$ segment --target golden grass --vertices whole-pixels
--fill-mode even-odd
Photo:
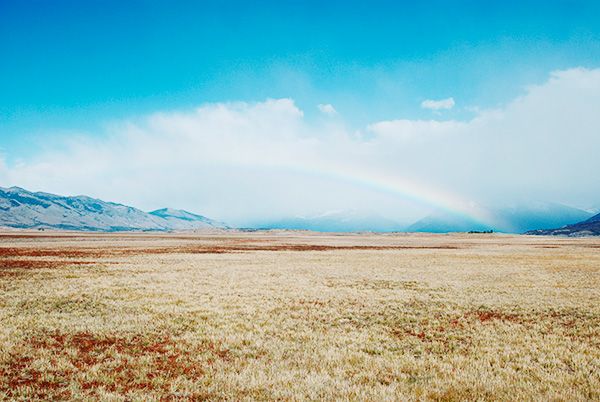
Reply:
[[[200,235],[25,233],[0,233],[0,398],[11,400],[288,400],[600,400],[600,240],[492,235],[323,235],[304,233],[219,233]]]

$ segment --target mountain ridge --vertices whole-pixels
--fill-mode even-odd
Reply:
[[[14,186],[9,188],[0,187],[0,226],[22,229],[50,229],[92,231],[160,231],[181,230],[224,229],[229,227],[224,224],[205,217],[185,211],[166,208],[156,211],[166,211],[165,216],[149,213],[127,205],[102,200],[83,195],[71,196],[64,196],[43,192],[33,192]]]
[[[490,230],[511,233],[567,235],[567,236],[600,235],[600,215],[559,204],[547,203],[535,203],[499,209],[487,208],[496,223],[484,224],[464,215],[453,215],[446,212],[435,212],[419,220],[408,227],[397,222],[373,213],[368,214],[355,211],[333,211],[311,216],[298,216],[270,222],[259,227],[266,229],[307,230],[322,232],[430,232],[436,233],[482,231]],[[21,229],[49,229],[91,231],[180,231],[214,229],[231,229],[227,224],[187,211],[167,207],[148,212],[126,205],[102,200],[84,195],[66,196],[43,192],[33,192],[14,186],[9,188],[0,187],[0,226]]]
[[[597,214],[588,219],[577,223],[564,226],[560,228],[552,229],[539,229],[526,232],[525,234],[532,235],[552,235],[556,236],[559,235],[573,237],[596,236],[600,235],[600,214]]]
[[[216,221],[201,215],[195,214],[188,211],[166,207],[149,212],[150,215],[156,216],[164,219],[172,223],[175,223],[179,221],[192,222],[201,222],[211,226],[225,228],[229,229],[230,227],[226,224],[222,222]]]

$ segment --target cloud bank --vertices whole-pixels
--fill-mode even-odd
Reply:
[[[578,206],[600,205],[600,182],[596,175],[600,170],[600,70],[573,69],[553,72],[545,83],[527,88],[522,95],[499,109],[482,111],[469,121],[403,119],[375,122],[367,127],[349,130],[343,121],[310,121],[292,99],[271,99],[263,102],[208,104],[186,111],[167,111],[114,124],[99,137],[79,136],[48,145],[46,151],[10,166],[0,160],[0,179],[4,184],[63,194],[85,194],[149,209],[167,206],[191,210],[237,225],[252,225],[286,216],[316,214],[324,211],[346,209],[377,213],[407,224],[436,208],[481,203],[508,203],[526,199],[560,202]]]

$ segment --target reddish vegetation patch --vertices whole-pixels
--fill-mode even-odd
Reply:
[[[452,342],[462,342],[466,345],[470,343],[468,331],[475,329],[473,323],[491,324],[495,322],[504,323],[513,323],[529,327],[540,322],[548,322],[547,331],[559,331],[567,336],[573,336],[573,328],[577,327],[579,323],[589,323],[591,318],[579,315],[575,312],[556,312],[556,311],[533,313],[529,315],[502,312],[497,310],[473,310],[450,319],[444,324],[436,326],[428,326],[427,320],[421,323],[418,330],[411,328],[406,328],[393,329],[391,332],[393,336],[402,339],[408,336],[413,337],[428,343],[436,343],[447,346]]]
[[[0,234],[0,239],[45,239],[68,238],[73,238],[78,236],[76,235],[70,235],[72,236],[62,235],[58,236],[56,235],[50,235],[28,234],[9,234],[4,233]]]
[[[426,330],[398,329],[392,331],[392,335],[397,338],[402,339],[409,337],[413,337],[427,345],[425,350],[430,351],[441,348],[445,350],[460,348],[466,348],[470,347],[471,343],[470,339],[466,336],[455,333],[454,336],[450,337],[445,333],[447,329],[442,326],[430,328]]]
[[[394,337],[402,339],[409,337],[413,337],[418,339],[424,342],[432,342],[438,339],[441,332],[445,332],[443,328],[426,328],[426,330],[403,327],[405,328],[397,328],[392,330],[391,332]],[[426,325],[426,321],[424,324]]]
[[[479,310],[465,313],[465,317],[474,317],[483,323],[490,321],[498,321],[519,323],[523,323],[524,321],[522,316],[515,314],[509,314],[493,310]]]
[[[298,302],[300,305],[314,307],[323,307],[327,306],[327,303],[323,301],[319,300],[310,300],[300,299]]]
[[[72,265],[81,265],[92,264],[92,262],[83,261],[63,260],[28,260],[6,259],[0,259],[0,270],[7,269],[13,269],[17,270],[53,268],[57,268]]]
[[[524,325],[531,325],[543,321],[550,321],[554,327],[571,328],[575,326],[577,322],[587,322],[588,318],[581,316],[576,312],[568,311],[559,312],[555,311],[533,313],[529,315],[518,314],[514,313],[506,313],[495,310],[478,310],[465,313],[464,317],[468,319],[473,317],[483,323],[498,321],[514,323]]]
[[[107,254],[105,251],[98,249],[71,248],[47,249],[28,247],[0,247],[0,257],[51,257],[74,258],[97,257],[101,257]]]
[[[408,335],[412,336],[424,341],[426,339],[426,335],[424,331],[419,332],[415,332],[410,330],[407,330],[403,332],[407,335]]]
[[[66,369],[50,369],[44,372],[32,367],[35,358],[28,356],[14,356],[7,365],[0,366],[0,392],[4,392],[10,397],[15,397],[22,393],[24,386],[34,390],[36,399],[53,399],[69,397],[68,384],[77,383],[89,395],[95,395],[96,390],[102,389],[124,395],[133,390],[144,390],[168,396],[170,383],[178,377],[183,377],[192,380],[202,377],[207,369],[217,360],[229,361],[231,356],[229,351],[212,342],[207,342],[196,345],[176,341],[169,336],[144,337],[140,336],[126,337],[112,335],[100,336],[85,332],[70,335],[55,333],[29,339],[25,345],[38,351],[43,350],[50,351],[56,360],[67,361],[69,364]],[[139,375],[144,371],[148,371],[146,375]]]
[[[346,250],[396,250],[419,249],[457,249],[460,247],[450,246],[336,246],[308,244],[285,244],[263,245],[255,245],[251,244],[245,245],[233,245],[208,246],[204,245],[180,247],[172,247],[145,249],[135,249],[121,250],[117,252],[137,254],[163,254],[173,253],[196,254],[215,254],[239,252],[264,251],[323,251]]]
[[[0,392],[5,392],[10,397],[14,395],[13,391],[19,388],[25,387],[29,389],[28,398],[45,399],[50,396],[63,399],[69,398],[71,394],[69,390],[62,388],[60,383],[47,380],[41,371],[29,368],[33,360],[31,357],[18,357],[11,360],[8,366],[0,368]]]
[[[237,252],[264,251],[321,251],[344,250],[406,250],[429,249],[457,249],[461,247],[448,245],[432,246],[373,246],[369,245],[359,246],[339,246],[308,244],[246,244],[242,242],[236,242],[231,244],[213,245],[197,245],[147,248],[141,247],[90,248],[66,248],[54,249],[50,248],[12,247],[0,247],[0,257],[50,257],[73,258],[100,258],[147,254],[170,254],[174,253],[195,254],[217,254]]]
[[[263,246],[257,246],[245,249],[264,251],[318,251],[341,250],[400,250],[423,249],[458,249],[459,247],[446,245],[436,246],[376,246],[372,245],[356,246],[334,246],[322,245],[300,244],[281,244],[283,245]]]
[[[13,278],[25,274],[30,270],[45,269],[52,269],[61,268],[69,266],[75,266],[93,264],[93,262],[74,260],[35,260],[29,259],[25,260],[17,259],[10,259],[0,258],[0,278]]]

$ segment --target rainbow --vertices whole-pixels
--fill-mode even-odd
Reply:
[[[423,183],[418,183],[396,175],[390,175],[385,173],[347,167],[328,166],[324,165],[318,166],[301,167],[290,168],[295,172],[307,175],[335,180],[348,183],[352,185],[400,197],[405,200],[440,211],[445,212],[477,222],[483,225],[492,226],[497,225],[496,218],[485,209],[478,206],[471,201],[466,200],[455,194],[428,186]]]

